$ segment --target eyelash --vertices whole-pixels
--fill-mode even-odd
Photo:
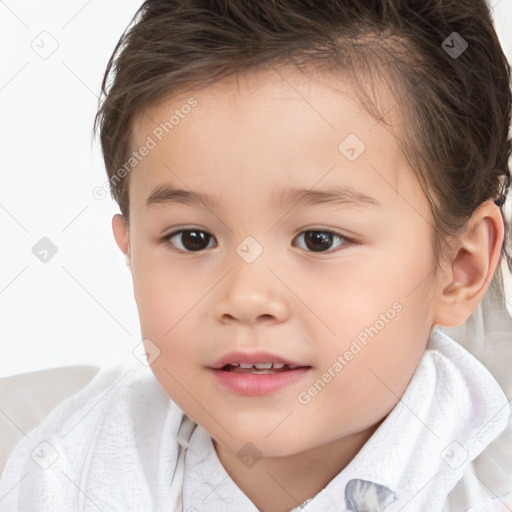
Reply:
[[[204,233],[210,236],[210,242],[214,237],[207,232],[199,229],[191,228],[183,228],[170,233],[163,237],[161,241],[169,247],[172,251],[180,253],[199,253],[204,251],[206,249],[202,249],[195,251],[178,249],[171,241],[171,239],[183,233],[190,232],[195,232]],[[297,237],[307,233],[322,233],[338,237],[344,240],[345,242],[336,247],[345,247],[353,245],[357,242],[341,234],[328,229],[318,228],[312,228],[300,232]],[[329,254],[341,249],[324,251],[312,251],[305,249],[308,252],[319,254],[325,253]]]

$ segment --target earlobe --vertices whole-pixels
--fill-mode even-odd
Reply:
[[[112,220],[112,227],[115,240],[117,245],[122,252],[125,256],[126,260],[126,264],[131,272],[131,260],[130,243],[130,239],[128,227],[126,222],[124,218],[121,214],[115,214]]]
[[[486,201],[477,208],[468,222],[466,230],[457,239],[458,249],[450,263],[450,271],[446,273],[446,279],[441,285],[437,299],[434,323],[442,326],[455,327],[465,322],[483,299],[488,289],[500,259],[502,242],[504,237],[504,224],[500,209],[491,201]]]

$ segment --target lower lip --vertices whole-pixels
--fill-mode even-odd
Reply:
[[[304,367],[271,374],[249,374],[233,372],[216,369],[211,369],[219,382],[231,391],[240,394],[250,396],[260,396],[269,394],[298,381],[310,370],[310,367]]]

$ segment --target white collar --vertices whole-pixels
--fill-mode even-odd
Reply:
[[[448,494],[462,476],[465,467],[483,451],[505,428],[510,412],[508,400],[493,376],[478,360],[446,334],[434,328],[431,334],[427,347],[409,384],[400,401],[350,463],[317,495],[304,503],[307,507],[293,509],[311,512],[345,511],[364,512],[370,511],[401,512],[424,510],[441,511]],[[194,431],[189,426],[190,446],[185,463],[184,510],[204,510],[207,503],[214,499],[213,510],[256,512],[256,508],[231,479],[218,459],[210,435],[199,426]]]

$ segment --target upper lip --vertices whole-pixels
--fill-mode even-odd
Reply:
[[[247,352],[235,351],[227,354],[220,359],[214,362],[210,368],[219,369],[230,363],[270,363],[268,362],[276,363],[280,363],[297,366],[309,366],[284,358],[272,353],[263,351],[253,352]]]

